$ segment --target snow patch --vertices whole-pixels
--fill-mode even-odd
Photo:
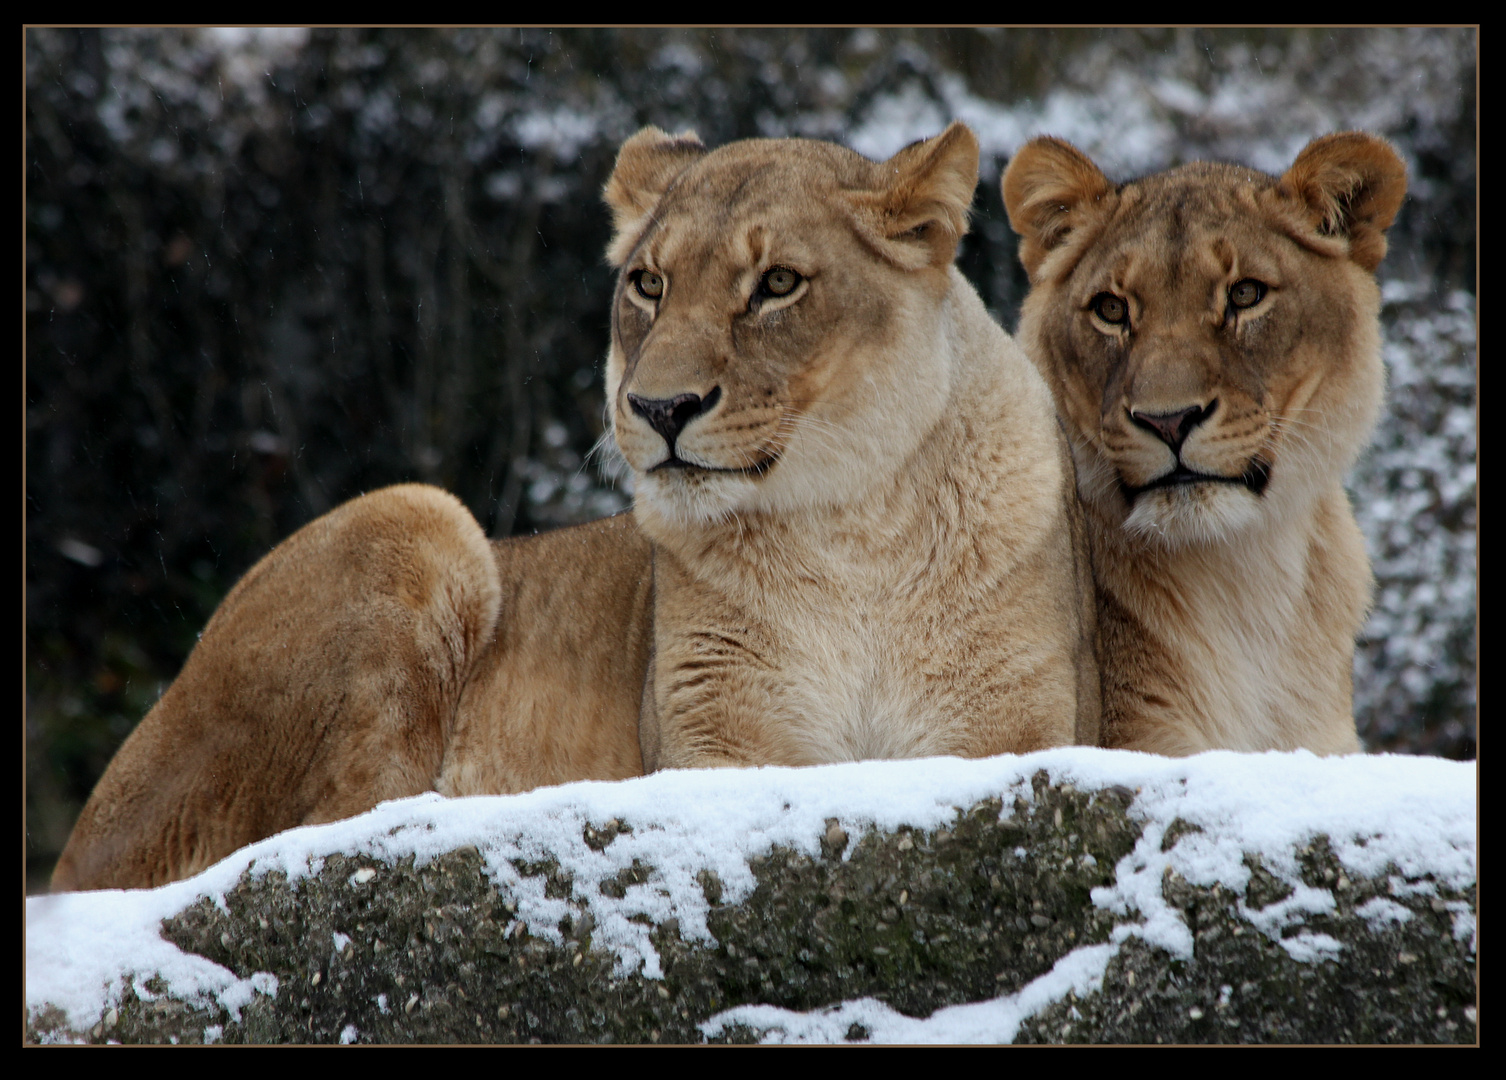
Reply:
[[[764,1005],[737,1007],[717,1015],[699,1027],[704,1034],[712,1038],[738,1025],[758,1030],[762,1043],[841,1043],[845,1041],[916,1044],[1011,1043],[1023,1021],[1071,994],[1083,996],[1100,990],[1106,966],[1117,950],[1114,945],[1102,944],[1078,948],[1060,959],[1049,972],[1032,981],[1019,992],[988,1001],[946,1007],[925,1018],[911,1018],[870,997],[819,1010],[800,1012]]]

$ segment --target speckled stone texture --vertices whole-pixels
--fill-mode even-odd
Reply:
[[[707,1041],[698,1025],[729,1007],[760,1002],[803,1011],[871,995],[909,1016],[1016,992],[1077,946],[1108,941],[1121,917],[1093,905],[1090,890],[1109,883],[1143,827],[1124,813],[1134,794],[1123,787],[1089,792],[1049,784],[1043,772],[1035,777],[1033,803],[987,800],[958,813],[950,829],[850,835],[833,819],[816,858],[778,848],[754,864],[758,886],[742,903],[725,903],[715,875],[702,875],[715,944],[683,940],[673,919],[653,929],[665,978],[614,974],[615,957],[592,944],[593,922],[575,883],[550,862],[518,867],[576,910],[560,922],[560,945],[528,933],[512,901],[489,881],[476,848],[456,850],[421,867],[333,855],[319,872],[292,883],[279,873],[243,878],[221,906],[206,898],[163,923],[165,937],[246,977],[262,971],[276,977],[276,994],[258,994],[236,1019],[221,1007],[178,1001],[147,981],[148,1001],[131,991],[90,1030],[69,1031],[55,1008],[31,1015],[27,1041],[293,1043],[690,1043]],[[1352,878],[1320,839],[1299,853],[1304,881],[1333,891],[1338,907],[1303,924],[1342,943],[1337,959],[1301,963],[1240,913],[1282,900],[1289,888],[1254,861],[1244,896],[1166,875],[1162,893],[1194,933],[1194,956],[1179,959],[1132,936],[1109,963],[1101,991],[1060,1001],[1025,1021],[1016,1042],[1167,1042],[1475,1043],[1475,960],[1469,940],[1455,937],[1453,917],[1476,893],[1393,896],[1385,879]],[[1376,928],[1355,910],[1377,895],[1407,908],[1413,917]],[[652,872],[637,863],[620,878],[589,885],[611,895]],[[609,845],[633,823],[612,822],[583,837],[594,848]],[[754,1041],[761,1032],[732,1026],[717,1041]],[[862,1042],[872,1033],[854,1023],[847,1039]]]

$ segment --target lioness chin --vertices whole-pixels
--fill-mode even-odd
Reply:
[[[122,747],[85,808],[54,875],[54,889],[152,885],[187,875],[280,828],[356,814],[382,800],[436,788],[449,795],[513,792],[574,779],[615,779],[666,766],[796,764],[948,753],[975,756],[1096,740],[1099,708],[1090,570],[1070,460],[1044,382],[952,266],[977,178],[977,142],[957,124],[879,164],[834,145],[798,140],[748,140],[710,152],[695,138],[646,129],[625,143],[604,193],[617,226],[608,257],[618,269],[606,382],[615,439],[636,475],[635,521],[622,517],[492,546],[453,496],[412,484],[366,495],[313,522],[270,553],[226,597],[176,681]]]
[[[1342,481],[1373,430],[1383,394],[1375,271],[1405,189],[1405,168],[1387,142],[1359,132],[1315,139],[1280,178],[1232,165],[1197,163],[1116,187],[1085,155],[1058,139],[1037,138],[1015,155],[1003,178],[1004,199],[1032,285],[1018,335],[1049,383],[1071,440],[1091,534],[1098,601],[1104,744],[1178,755],[1214,748],[1245,750],[1307,748],[1323,754],[1359,750],[1350,698],[1354,641],[1368,608],[1372,576]]]

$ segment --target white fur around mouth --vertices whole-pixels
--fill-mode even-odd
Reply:
[[[757,489],[758,477],[740,470],[711,470],[693,466],[688,468],[652,469],[638,477],[637,500],[679,527],[700,523],[708,524],[726,521],[745,508]]]
[[[1202,472],[1179,463],[1171,470],[1138,487],[1121,483],[1127,499],[1133,503],[1151,492],[1223,484],[1241,486],[1258,498],[1263,494],[1269,482],[1270,466],[1257,455],[1241,474],[1232,476],[1223,474]]]
[[[1190,544],[1226,542],[1233,535],[1253,525],[1261,515],[1260,498],[1236,481],[1219,483],[1201,483],[1159,487],[1140,491],[1123,526],[1126,532],[1173,546]]]
[[[766,475],[779,460],[777,455],[771,456],[755,464],[745,467],[733,467],[710,465],[682,458],[677,455],[672,455],[648,469],[648,473],[656,473],[666,470],[671,471],[684,470],[692,474],[696,473],[741,476],[756,478]]]

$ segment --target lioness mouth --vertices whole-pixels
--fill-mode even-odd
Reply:
[[[1137,487],[1121,482],[1121,488],[1128,502],[1132,504],[1143,493],[1157,489],[1206,483],[1220,483],[1242,485],[1258,497],[1262,495],[1269,481],[1270,465],[1256,457],[1239,476],[1229,476],[1197,472],[1179,464],[1174,470],[1148,483]]]
[[[777,455],[769,456],[750,466],[739,468],[710,466],[688,462],[672,454],[670,457],[649,469],[650,473],[666,469],[685,469],[713,473],[719,473],[762,477],[780,460]]]

